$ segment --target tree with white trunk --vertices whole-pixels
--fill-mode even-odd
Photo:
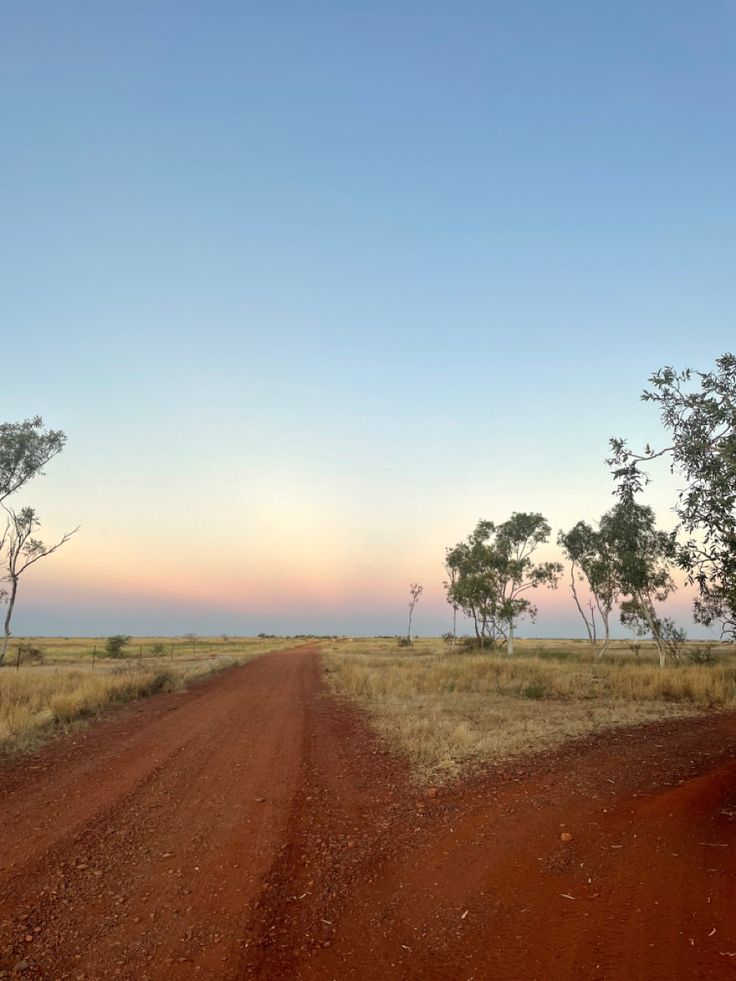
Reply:
[[[584,521],[578,521],[568,532],[559,532],[558,543],[570,563],[570,583],[573,599],[585,626],[592,652],[598,657],[603,657],[608,648],[610,640],[610,618],[620,592],[620,584],[614,552],[613,543],[606,530],[611,528],[604,515],[597,529]],[[603,630],[603,642],[601,648],[597,647],[598,633],[598,616]],[[587,597],[579,597],[577,583],[582,583],[587,590]]]
[[[411,646],[411,631],[413,614],[416,606],[423,591],[424,587],[418,583],[415,582],[410,584],[410,592],[409,611],[408,622],[407,643]]]
[[[562,570],[560,562],[534,562],[533,556],[538,547],[548,541],[551,529],[543,515],[536,513],[514,512],[508,520],[498,525],[483,519],[466,540],[447,550],[446,567],[454,573],[446,585],[449,602],[457,606],[473,620],[479,646],[484,646],[487,639],[493,646],[503,638],[509,656],[514,652],[514,633],[519,620],[526,616],[533,620],[538,612],[527,594],[542,586],[555,588]]]
[[[62,451],[67,438],[62,431],[45,429],[41,417],[37,416],[20,422],[0,424],[0,505],[6,514],[5,528],[0,534],[0,580],[4,585],[0,589],[0,599],[6,603],[3,637],[0,646],[0,667],[4,663],[11,634],[11,625],[21,579],[29,567],[59,549],[77,530],[64,535],[61,540],[48,547],[35,536],[40,523],[34,508],[26,507],[16,510],[4,502],[35,477],[43,474],[43,469],[48,462]]]
[[[0,542],[0,551],[5,550],[5,581],[8,585],[4,590],[6,606],[2,644],[0,648],[0,667],[4,664],[11,635],[11,624],[21,578],[32,565],[55,552],[75,534],[78,528],[66,534],[53,545],[48,546],[35,536],[40,523],[39,519],[33,508],[26,507],[17,512],[3,503],[2,506],[7,515],[6,527]]]

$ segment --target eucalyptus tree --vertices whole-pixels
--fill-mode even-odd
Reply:
[[[494,523],[482,519],[467,538],[446,550],[445,565],[449,578],[445,583],[448,601],[455,609],[460,609],[466,617],[472,621],[478,646],[483,648],[487,642],[494,644],[498,633],[498,604],[500,593],[495,557],[491,540],[495,532]]]
[[[452,620],[451,646],[454,647],[457,640],[457,615],[459,607],[457,601],[450,597],[457,581],[457,570],[448,564],[447,557],[443,565],[448,577],[448,578],[443,584],[448,594],[448,602],[450,602],[453,611]]]
[[[46,464],[62,451],[67,438],[62,431],[45,429],[40,415],[20,422],[8,422],[0,424],[0,504],[7,514],[5,529],[0,534],[0,556],[3,566],[0,576],[0,599],[6,603],[3,638],[0,644],[0,666],[4,663],[11,634],[11,625],[21,577],[30,566],[58,549],[74,532],[67,535],[54,545],[47,547],[34,536],[39,523],[35,510],[27,507],[17,511],[3,503],[36,476],[41,475]]]
[[[585,625],[592,651],[600,658],[604,655],[610,643],[610,617],[620,591],[620,582],[615,559],[614,541],[610,537],[611,525],[604,516],[601,522],[604,530],[594,528],[585,521],[579,521],[567,532],[559,532],[558,543],[570,563],[570,582],[573,599]],[[584,583],[588,593],[585,610],[575,586],[578,582]],[[597,629],[596,612],[600,618],[604,633],[602,646],[597,650]]]
[[[54,545],[47,546],[34,535],[41,524],[34,509],[26,506],[17,512],[3,504],[2,506],[8,516],[5,530],[0,541],[0,551],[4,548],[6,552],[6,569],[4,579],[8,585],[3,590],[6,607],[2,644],[0,648],[0,666],[4,663],[11,634],[11,623],[21,578],[32,565],[55,552],[75,534],[78,528],[66,534]]]
[[[526,615],[535,620],[537,609],[525,594],[542,586],[555,588],[563,569],[560,562],[533,563],[532,557],[537,548],[548,541],[551,531],[550,525],[540,513],[515,512],[509,519],[497,527],[495,544],[499,559],[499,570],[502,587],[499,615],[502,622],[507,625],[507,654],[513,654],[514,629],[519,619]]]
[[[446,551],[446,567],[454,572],[446,586],[448,602],[455,604],[472,620],[479,646],[484,646],[487,639],[494,645],[500,637],[506,642],[508,655],[513,653],[515,627],[523,616],[535,618],[537,610],[526,593],[541,586],[555,587],[563,568],[559,562],[534,563],[532,556],[537,548],[548,541],[551,529],[545,518],[540,513],[514,513],[507,521],[498,525],[486,520],[480,521],[468,538]]]
[[[411,645],[411,629],[414,610],[423,591],[424,587],[418,583],[410,583],[410,596],[408,622],[407,643]]]
[[[0,424],[0,503],[14,493],[34,477],[43,473],[43,468],[51,459],[62,451],[66,441],[66,436],[61,430],[44,430],[42,418],[38,416],[20,422]]]
[[[657,613],[656,603],[665,601],[675,588],[670,571],[677,549],[674,533],[657,529],[655,516],[651,507],[637,503],[632,494],[618,503],[601,518],[600,531],[610,545],[616,584],[621,598],[621,619],[624,624],[635,629],[638,634],[650,633],[658,649],[660,666],[664,666],[667,659],[667,647],[663,621]]]
[[[629,499],[650,480],[641,465],[660,457],[668,458],[672,470],[683,482],[677,496],[675,510],[680,522],[680,530],[690,537],[677,549],[677,562],[699,591],[693,609],[696,621],[708,626],[720,622],[723,636],[736,637],[736,356],[727,353],[717,359],[713,370],[705,372],[664,367],[649,378],[650,388],[642,392],[642,400],[658,405],[662,423],[668,434],[667,445],[658,449],[648,445],[639,453],[632,451],[622,438],[611,439],[611,464],[621,500]]]

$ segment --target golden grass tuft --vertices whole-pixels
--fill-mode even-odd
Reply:
[[[101,714],[110,707],[163,691],[178,691],[196,679],[248,661],[262,653],[288,646],[278,638],[244,638],[199,640],[199,657],[192,657],[190,641],[184,647],[179,639],[174,640],[174,659],[145,656],[143,640],[132,640],[130,655],[122,660],[98,659],[92,671],[92,652],[95,646],[100,650],[102,642],[93,638],[70,639],[42,638],[33,642],[44,649],[45,663],[41,665],[14,667],[12,647],[7,666],[0,669],[0,753],[32,750],[57,729]],[[144,655],[140,659],[135,656],[136,651]]]
[[[731,656],[715,664],[658,668],[647,653],[640,659],[619,651],[603,661],[593,659],[582,644],[559,642],[545,644],[521,643],[519,653],[510,658],[500,653],[452,653],[436,642],[421,642],[400,654],[395,645],[385,641],[335,642],[323,648],[326,674],[333,688],[355,699],[367,709],[379,733],[395,749],[408,757],[420,779],[443,780],[474,764],[547,749],[592,732],[699,712],[714,707],[727,707],[736,705],[736,667]]]
[[[0,674],[0,750],[31,748],[37,743],[42,732],[60,724],[67,724],[99,714],[108,707],[161,691],[175,691],[183,685],[184,674],[167,669],[151,670],[133,669],[110,675],[95,675],[84,671],[61,669],[55,672],[43,673],[29,667],[18,671],[5,669]]]

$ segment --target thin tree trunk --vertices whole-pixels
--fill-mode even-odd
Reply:
[[[654,620],[648,599],[644,603],[639,596],[638,599],[639,603],[649,627],[658,650],[659,658],[659,667],[663,669],[666,665],[666,653],[661,641],[659,630]]]
[[[597,654],[597,658],[602,658],[606,652],[610,642],[609,621],[608,614],[604,614],[600,607],[598,607],[604,627],[604,642],[602,648]]]
[[[4,634],[2,644],[2,648],[0,651],[0,667],[4,664],[11,634],[11,623],[14,605],[16,599],[18,582],[17,579],[11,579],[12,583],[10,593],[8,597],[7,609],[4,621]]]
[[[511,621],[509,625],[509,631],[507,639],[507,655],[509,656],[513,655],[514,651],[513,621]]]
[[[575,604],[585,624],[589,639],[589,642],[593,651],[595,650],[595,637],[589,621],[586,616],[578,597],[575,584],[575,564],[572,562],[570,569],[571,581],[571,589]]]

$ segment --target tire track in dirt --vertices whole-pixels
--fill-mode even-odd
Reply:
[[[733,918],[736,870],[736,718],[727,714],[599,735],[533,759],[491,768],[485,775],[429,796],[412,787],[403,769],[387,756],[377,756],[360,720],[344,706],[326,697],[313,722],[313,744],[301,785],[302,805],[292,814],[288,846],[271,874],[272,883],[260,921],[260,957],[250,951],[241,963],[241,978],[382,981],[443,981],[625,979],[732,978],[736,972],[736,923]]]
[[[264,656],[181,695],[154,697],[136,711],[122,710],[112,724],[95,726],[69,746],[66,741],[40,755],[24,796],[18,765],[6,774],[9,791],[0,795],[0,822],[4,835],[2,886],[0,892],[0,968],[32,976],[73,978],[227,976],[229,963],[237,963],[251,907],[280,846],[298,778],[309,682],[316,683],[316,652],[313,647]],[[39,823],[38,801],[48,801]],[[34,828],[29,841],[24,840],[26,827]]]
[[[490,767],[480,776],[434,793],[413,786],[406,768],[375,740],[363,715],[325,690],[316,648],[309,646],[256,659],[181,695],[155,696],[14,766],[0,768],[0,970],[48,979],[258,979],[442,981],[546,979],[732,978],[736,972],[736,762],[736,720],[725,714],[604,734],[528,760]]]

